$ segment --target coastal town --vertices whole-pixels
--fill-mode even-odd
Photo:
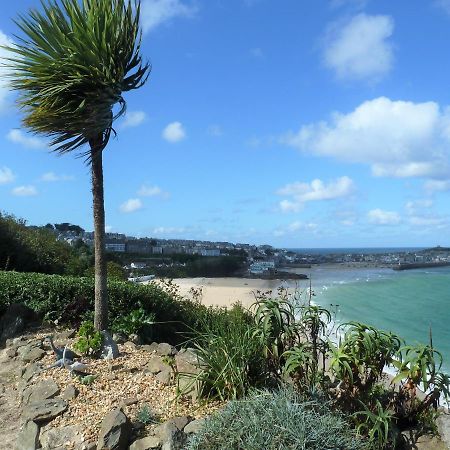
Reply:
[[[145,270],[154,258],[158,258],[161,264],[185,264],[181,262],[173,262],[171,257],[175,255],[189,255],[203,257],[215,257],[238,256],[243,257],[246,274],[252,276],[275,274],[280,270],[299,268],[308,268],[313,265],[324,264],[336,264],[381,267],[400,269],[450,265],[450,248],[438,246],[426,249],[408,250],[399,249],[382,251],[378,249],[351,249],[331,251],[327,249],[310,251],[299,249],[281,249],[268,245],[257,245],[245,243],[235,243],[220,241],[210,241],[179,239],[139,238],[119,233],[106,233],[106,251],[126,255],[133,258],[126,269]],[[81,242],[92,248],[94,241],[94,233],[85,231],[79,226],[68,224],[56,224],[45,226],[54,232],[59,240],[65,241],[71,245]]]

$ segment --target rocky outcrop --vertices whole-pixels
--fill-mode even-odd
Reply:
[[[20,333],[31,323],[36,322],[37,316],[33,310],[22,304],[11,304],[0,319],[0,343],[4,342],[8,339],[12,338]]]
[[[22,398],[22,403],[25,405],[53,398],[59,393],[59,387],[54,381],[50,379],[46,379],[41,381],[33,386],[29,386],[23,391]]]
[[[24,419],[33,421],[38,424],[52,420],[56,417],[61,414],[67,409],[68,405],[66,401],[61,399],[50,399],[31,403],[24,407],[23,414]]]
[[[53,450],[65,448],[75,448],[77,449],[81,447],[83,443],[83,439],[81,427],[74,425],[59,427],[53,427],[50,425],[41,428],[40,438],[39,438],[43,449],[48,450]]]
[[[103,419],[100,432],[99,439],[97,445],[97,450],[127,450],[131,434],[132,428],[131,423],[124,413],[119,409],[117,409],[112,411]]]
[[[175,355],[175,360],[177,375],[178,388],[183,395],[189,395],[195,401],[199,401],[200,386],[196,378],[201,372],[201,363],[194,349],[184,349]]]
[[[39,428],[37,424],[32,421],[27,421],[24,425],[18,436],[16,443],[15,450],[35,450],[40,448],[39,441]]]

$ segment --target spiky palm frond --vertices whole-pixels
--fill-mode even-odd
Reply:
[[[139,0],[52,0],[42,1],[42,11],[31,10],[28,16],[20,16],[16,22],[24,35],[15,37],[17,42],[8,48],[12,54],[7,63],[12,89],[19,91],[18,103],[24,113],[23,124],[34,132],[50,137],[53,150],[62,154],[77,149],[90,141],[97,142],[102,138],[98,146],[101,151],[107,144],[114,120],[125,112],[125,102],[121,93],[143,86],[148,76],[151,67],[143,62],[140,54],[141,34],[139,27],[140,5]],[[115,115],[112,108],[119,103],[119,110]]]

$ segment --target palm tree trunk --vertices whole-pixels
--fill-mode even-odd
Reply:
[[[98,138],[90,140],[91,154],[92,183],[93,205],[94,229],[94,244],[95,266],[95,303],[94,324],[97,331],[106,330],[108,326],[107,276],[107,271],[105,251],[105,222],[104,199],[103,176],[102,158],[103,142],[103,137],[101,134]]]

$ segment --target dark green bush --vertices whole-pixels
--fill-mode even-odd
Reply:
[[[0,315],[10,303],[21,303],[27,305],[47,320],[59,324],[68,324],[78,327],[82,321],[88,317],[94,306],[94,279],[89,278],[0,271]],[[111,323],[127,314],[133,310],[141,308],[149,315],[154,315],[156,324],[152,325],[153,339],[177,344],[186,340],[186,334],[189,330],[198,329],[199,324],[213,320],[216,314],[217,308],[209,308],[182,298],[174,294],[167,292],[153,284],[141,285],[117,281],[108,281],[108,287],[109,311]]]
[[[207,419],[202,429],[199,433],[191,438],[187,446],[187,450],[285,450],[298,449],[321,450],[362,450],[368,448],[366,442],[357,436],[343,416],[336,412],[330,410],[327,404],[304,400],[289,389],[274,392],[262,391],[254,392],[248,399],[231,401],[223,409]]]

